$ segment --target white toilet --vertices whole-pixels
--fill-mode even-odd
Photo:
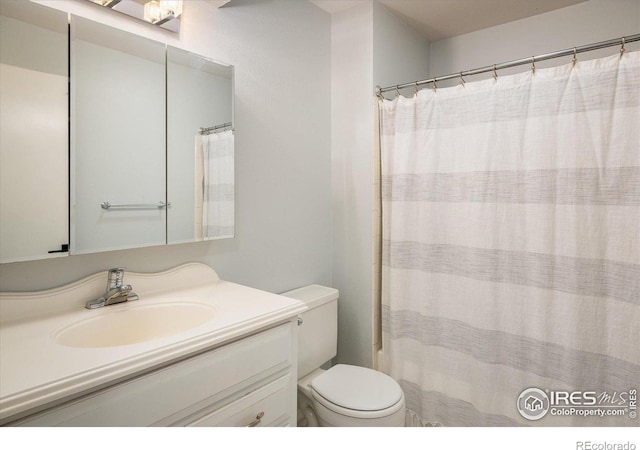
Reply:
[[[330,361],[337,354],[337,308],[338,290],[318,285],[311,285],[281,294],[307,303],[309,310],[302,314],[302,323],[299,328],[298,347],[298,400],[299,422],[311,426],[355,427],[372,426],[377,427],[404,426],[405,416],[405,401],[403,392],[397,382],[385,374],[368,368],[340,364],[324,370],[319,367]]]

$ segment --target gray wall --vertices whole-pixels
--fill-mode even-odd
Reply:
[[[340,291],[338,306],[338,362],[371,366],[372,268],[373,261],[372,248],[372,159],[373,133],[372,122],[373,10],[369,2],[332,15],[332,172],[333,206],[333,286]]]
[[[377,206],[374,202],[374,89],[377,84],[390,83],[394,80],[412,80],[427,73],[428,42],[385,7],[377,2],[367,2],[332,15],[332,124],[333,236],[333,286],[340,291],[338,341],[338,362],[354,364],[371,367],[374,363],[374,273],[374,210]]]
[[[592,0],[524,19],[432,43],[429,62],[430,76],[438,76],[512,60],[615,38],[640,32],[640,0]],[[590,59],[613,54],[616,50],[611,48],[585,53],[578,55],[578,59]],[[547,67],[570,62],[572,57],[535,63],[537,68]],[[501,71],[502,75],[531,69],[529,65]],[[467,78],[466,82],[491,77],[490,73]],[[629,51],[640,49],[640,43],[633,43],[625,46]]]
[[[190,261],[200,261],[211,265],[224,279],[275,292],[279,292],[311,283],[331,285],[331,120],[331,37],[330,16],[308,2],[277,0],[236,0],[222,9],[214,9],[205,2],[195,1],[185,2],[180,35],[171,33],[84,1],[42,0],[41,3],[161,41],[208,57],[235,65],[236,173],[236,239],[155,247],[67,257],[51,260],[0,265],[0,291],[43,289],[64,284],[90,274],[123,264],[131,271],[158,271]]]
[[[398,84],[423,79],[429,71],[428,63],[429,53],[429,43],[424,36],[406,24],[406,22],[382,4],[374,2],[373,15],[373,83],[382,87],[393,84]],[[413,87],[402,91],[403,95],[413,95]]]

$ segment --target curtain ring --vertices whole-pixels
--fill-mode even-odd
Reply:
[[[434,78],[433,81],[433,90],[434,92],[437,91],[437,87],[436,78]]]
[[[497,82],[498,77],[496,69],[496,65],[494,63],[493,68],[493,76],[494,80],[496,80]]]
[[[536,70],[535,63],[535,56],[533,56],[531,57],[532,63],[532,71],[534,75]]]
[[[395,88],[396,94],[396,98],[400,97],[399,85],[396,85]]]
[[[622,37],[621,40],[621,44],[620,55],[622,56],[624,54],[625,50],[625,37]]]
[[[462,75],[462,72],[459,73],[461,74],[459,74],[462,86],[465,86],[465,81]]]
[[[577,51],[575,46],[573,49],[573,58],[572,62],[574,66],[577,62]]]
[[[418,95],[419,89],[418,83],[416,80],[415,85],[415,90],[414,95]]]

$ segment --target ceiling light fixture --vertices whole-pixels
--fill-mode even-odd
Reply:
[[[156,23],[162,19],[162,13],[159,2],[156,0],[152,0],[144,4],[144,20],[151,23]]]
[[[183,0],[86,0],[93,3],[144,21],[173,32],[179,32],[180,26],[180,17],[183,11]]]
[[[160,5],[161,9],[165,11],[169,11],[173,16],[177,18],[182,14],[183,6],[183,0],[160,0]]]
[[[144,5],[144,19],[147,21],[156,25],[161,25],[172,19],[179,17],[182,13],[182,0],[151,0]]]

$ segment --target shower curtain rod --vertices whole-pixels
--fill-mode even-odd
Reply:
[[[475,75],[488,72],[493,72],[504,69],[526,64],[535,64],[535,62],[547,60],[565,56],[575,55],[579,53],[620,45],[623,53],[625,44],[633,42],[640,41],[640,33],[632,35],[577,47],[567,49],[544,54],[501,63],[461,72],[403,84],[384,87],[376,86],[376,95],[381,98],[383,93],[391,91],[398,91],[401,89],[413,86],[417,89],[421,85],[458,78]]]

